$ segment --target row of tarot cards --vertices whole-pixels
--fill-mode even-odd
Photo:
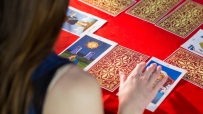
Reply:
[[[183,38],[187,37],[190,34],[197,28],[202,25],[203,21],[203,14],[202,9],[203,11],[203,5],[202,5],[191,0],[186,0],[188,1],[182,0],[139,0],[141,1],[137,2],[134,0],[95,0],[78,0],[80,1],[91,6],[107,13],[111,15],[116,16],[122,12],[126,9],[132,6],[133,7],[126,11],[126,13],[130,15],[146,21],[155,24],[156,26],[161,28],[169,32],[179,36]],[[178,7],[175,9],[173,8]]]
[[[66,19],[63,26],[63,30],[74,34],[80,36],[80,38],[67,48],[59,54],[59,56],[67,58],[80,67],[94,76],[98,81],[101,87],[108,90],[112,92],[119,87],[119,71],[123,72],[127,75],[129,75],[139,62],[145,61],[150,58],[147,55],[140,53],[119,45],[117,43],[96,35],[92,33],[101,27],[106,21],[102,19],[87,13],[83,12],[72,7],[69,6]],[[180,48],[171,55],[166,60],[162,61],[154,57],[153,57],[148,61],[147,66],[153,63],[155,63],[162,66],[162,71],[158,80],[160,80],[162,75],[168,75],[169,78],[162,88],[159,91],[156,96],[146,109],[154,111],[182,78],[187,80],[200,87],[203,87],[203,83],[202,79],[203,73],[203,63],[202,52],[201,48],[203,48],[202,45],[203,32],[201,29],[197,34],[184,44],[181,46],[184,48]],[[186,75],[186,70],[188,71]]]
[[[163,75],[168,76],[168,79],[164,85],[157,93],[155,97],[148,106],[147,109],[151,111],[155,111],[156,109],[162,102],[177,84],[182,78],[202,88],[203,86],[203,50],[202,52],[203,46],[203,30],[199,30],[193,37],[186,42],[178,49],[174,52],[167,58],[163,61],[153,57],[149,60],[149,56],[146,55],[127,48],[120,45],[115,42],[109,40],[100,36],[90,33],[82,34],[79,39],[72,44],[58,55],[62,57],[67,58],[85,71],[89,73],[95,77],[98,81],[101,87],[112,92],[118,88],[120,83],[119,80],[119,71],[123,72],[129,76],[138,63],[148,60],[146,67],[153,63],[161,66],[162,70],[159,77],[157,78],[157,82],[163,78]]]

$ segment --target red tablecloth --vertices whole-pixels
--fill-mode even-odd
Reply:
[[[124,12],[115,17],[114,17],[94,8],[82,3],[77,0],[71,0],[70,6],[74,7],[78,9],[94,15],[107,20],[107,23],[97,31],[94,33],[96,34],[116,42],[119,44],[137,51],[147,55],[156,57],[163,60],[167,57],[178,48],[201,28],[203,29],[203,26],[201,26],[197,29],[190,35],[184,39],[159,28],[152,24],[137,18],[128,15]],[[173,90],[162,103],[154,113],[157,114],[199,114],[199,113],[203,114],[203,97],[202,99],[203,94],[203,90],[200,88],[182,79]],[[116,95],[118,90],[112,93],[106,90],[102,89],[103,93],[103,99],[105,111],[106,114],[116,114],[118,107],[118,99]],[[62,30],[57,43],[56,42],[55,49],[57,53],[62,51],[74,41],[79,37],[69,33]],[[203,4],[203,0],[193,0],[199,3]],[[144,114],[151,114],[152,112],[145,110]]]

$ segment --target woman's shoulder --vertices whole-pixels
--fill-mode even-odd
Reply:
[[[91,114],[91,110],[88,106],[91,106],[91,104],[95,105],[94,107],[102,112],[101,93],[101,89],[100,91],[99,85],[96,79],[92,76],[76,66],[71,64],[70,64],[63,66],[57,70],[56,74],[49,87],[47,93],[44,105],[44,113],[52,113],[54,112],[59,114],[68,111],[68,113],[75,113],[82,111],[84,112],[88,110],[89,114]],[[92,113],[95,113],[94,110]],[[75,107],[77,104],[77,108]]]

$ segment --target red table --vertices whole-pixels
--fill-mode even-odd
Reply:
[[[124,12],[115,17],[114,17],[94,8],[82,3],[77,0],[71,0],[70,6],[74,7],[78,9],[94,15],[107,20],[107,23],[97,31],[94,33],[96,34],[116,42],[119,44],[137,51],[147,55],[156,57],[163,60],[167,57],[178,48],[201,28],[203,29],[203,26],[201,26],[197,29],[190,35],[184,39],[159,28],[152,24],[137,18],[128,15]],[[182,79],[157,109],[154,113],[157,114],[203,114],[203,97],[202,99],[203,94],[203,90],[200,88]],[[112,93],[106,90],[102,89],[103,93],[103,99],[105,111],[106,114],[116,114],[118,107],[118,99],[116,94],[118,90]],[[79,37],[69,33],[62,30],[60,35],[58,41],[55,46],[55,49],[57,53],[61,52],[63,50]],[[203,0],[193,0],[199,3],[203,4]],[[151,114],[152,112],[145,110],[144,114]]]

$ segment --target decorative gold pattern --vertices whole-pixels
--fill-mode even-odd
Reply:
[[[87,71],[91,74],[96,77],[101,87],[102,87],[108,90],[113,91],[118,87],[120,82],[119,79],[119,71],[121,71],[123,72],[128,76],[136,66],[139,63],[148,59],[148,56],[142,54],[129,49],[121,46],[117,46],[91,68]]]
[[[164,19],[157,23],[158,26],[164,29],[182,37],[186,37],[195,29],[203,23],[203,6],[195,2],[188,0],[190,1],[188,1],[175,11]]]
[[[186,50],[182,48],[180,48],[169,57],[165,60],[168,63],[173,65],[187,70],[188,71],[186,75],[183,78],[188,81],[202,88],[203,88],[203,58],[200,56]]]
[[[121,12],[127,8],[135,2],[134,0],[80,0],[82,1],[99,9],[111,14],[115,16],[117,15]]]
[[[141,0],[141,1],[128,11],[126,12],[129,13],[129,14],[142,19],[153,23],[157,22],[157,21],[167,13],[175,6],[183,0]]]

